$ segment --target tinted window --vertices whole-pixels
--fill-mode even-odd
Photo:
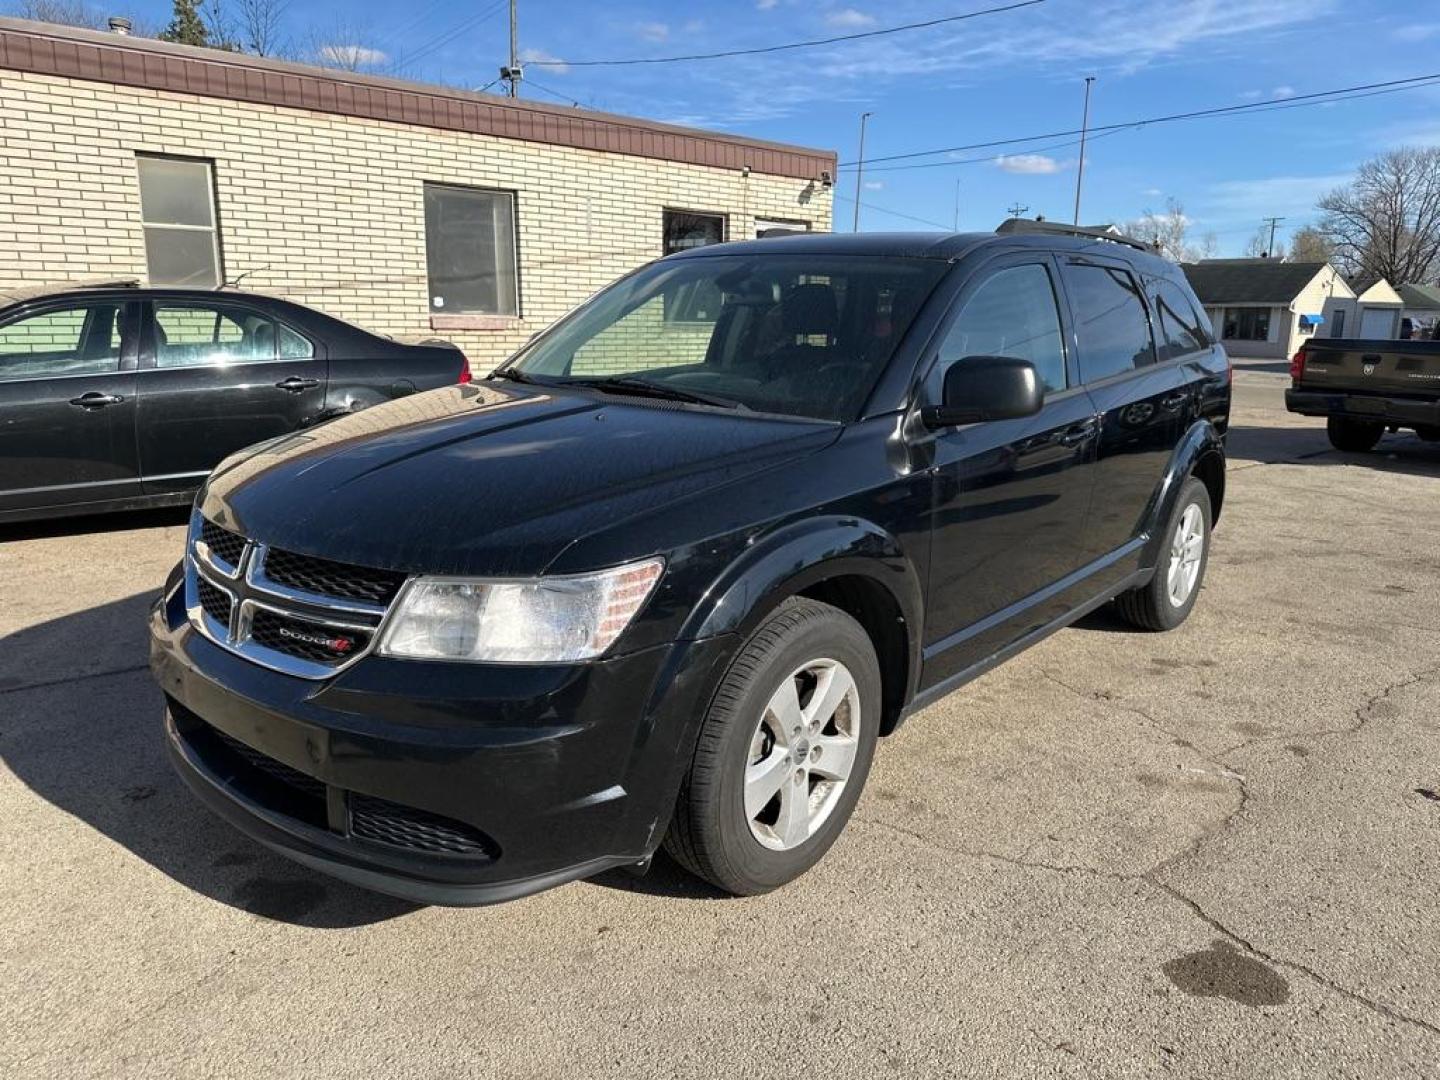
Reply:
[[[1160,349],[1162,360],[1174,359],[1209,349],[1210,342],[1205,320],[1181,289],[1170,282],[1161,280],[1157,284],[1155,291],[1155,308],[1158,315],[1163,342]]]
[[[473,313],[513,316],[518,315],[514,196],[507,192],[426,184],[424,189],[427,265],[431,311],[438,313]]]
[[[1069,264],[1064,270],[1078,340],[1080,369],[1083,382],[1088,383],[1154,363],[1154,354],[1150,328],[1141,294],[1133,276],[1127,270],[1097,265]]]
[[[121,346],[121,319],[119,305],[97,304],[48,311],[21,318],[0,327],[0,380],[9,380],[115,372],[119,369]]]
[[[1063,345],[1055,293],[1048,270],[1038,263],[1002,269],[986,280],[970,298],[942,346],[940,360],[942,367],[971,356],[1004,356],[1027,360],[1034,364],[1049,392],[1064,389],[1067,383]]]
[[[194,366],[210,366],[275,360],[277,354],[275,322],[248,308],[192,302],[162,302],[155,305],[156,366],[162,368]]]
[[[910,324],[948,265],[940,260],[770,255],[729,255],[658,262],[614,284],[519,354],[515,367],[537,379],[591,379],[627,375],[749,407],[755,411],[837,420],[854,419]],[[710,294],[705,320],[673,321],[665,313],[696,293]]]

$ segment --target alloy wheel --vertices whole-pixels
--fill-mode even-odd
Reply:
[[[1198,579],[1205,541],[1204,528],[1204,518],[1200,507],[1192,503],[1186,507],[1177,526],[1171,542],[1169,567],[1167,575],[1167,595],[1171,604],[1176,607],[1183,607],[1190,597]]]

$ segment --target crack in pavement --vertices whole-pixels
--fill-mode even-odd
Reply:
[[[69,676],[51,680],[0,688],[0,696],[102,678],[148,670],[150,666],[146,663],[120,668]]]

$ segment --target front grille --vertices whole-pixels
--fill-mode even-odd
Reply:
[[[200,576],[197,580],[197,593],[200,606],[209,616],[223,627],[229,627],[232,607],[232,600],[228,594]]]
[[[266,554],[263,568],[265,577],[274,582],[293,589],[335,598],[385,604],[393,600],[406,578],[405,573],[353,565],[271,548]]]
[[[266,648],[313,663],[330,664],[339,663],[364,650],[369,644],[370,634],[362,631],[342,630],[323,624],[290,616],[259,607],[252,616],[249,634],[250,640]]]
[[[459,821],[368,795],[352,793],[350,799],[351,835],[367,840],[426,853],[494,857],[498,849],[484,833]]]
[[[238,566],[245,543],[245,538],[218,525],[207,519],[202,519],[200,538],[216,558],[232,567]]]

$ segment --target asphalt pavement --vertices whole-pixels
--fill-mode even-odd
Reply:
[[[827,859],[795,885],[760,899],[724,899],[661,860],[644,880],[616,873],[494,909],[421,908],[353,889],[267,853],[204,812],[167,768],[160,738],[160,696],[145,670],[144,611],[182,545],[184,514],[145,515],[10,528],[0,535],[0,1077],[924,1077],[1421,1077],[1440,1073],[1440,445],[1389,435],[1373,455],[1330,451],[1320,423],[1283,412],[1283,375],[1262,366],[1238,369],[1229,487],[1203,594],[1189,623],[1167,636],[1137,633],[1098,613],[921,713],[882,746],[855,818]]]

